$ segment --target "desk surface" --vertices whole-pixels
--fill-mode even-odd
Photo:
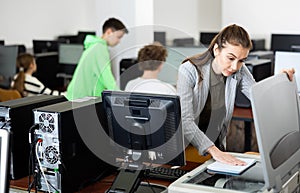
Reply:
[[[233,113],[233,119],[244,120],[252,121],[253,119],[252,108],[247,108],[235,107]]]
[[[86,187],[81,190],[80,189],[80,193],[103,193],[111,186],[114,179],[117,173],[110,175],[102,179],[97,182]],[[27,190],[28,184],[28,177],[25,177],[18,180],[11,180],[10,183],[10,187],[16,188],[24,190]],[[168,186],[173,182],[171,181],[154,179],[149,179],[149,182],[166,186]],[[187,170],[191,170],[199,166],[199,163],[189,162],[187,162],[186,166],[181,167],[181,169]]]
[[[116,174],[112,174],[93,184],[88,186],[81,190],[80,189],[80,193],[103,193],[111,186]],[[250,108],[243,108],[235,107],[233,114],[233,119],[243,120],[247,120],[251,121],[253,120],[252,109]],[[27,190],[28,184],[28,177],[27,177],[17,180],[11,180],[10,183],[11,187],[20,189]],[[149,182],[167,186],[171,184],[173,182],[165,180],[150,179]],[[186,166],[182,167],[182,169],[191,170],[199,166],[199,163],[189,162],[188,161]]]

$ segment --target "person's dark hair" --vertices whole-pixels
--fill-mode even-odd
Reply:
[[[161,63],[166,61],[167,53],[167,51],[165,47],[158,43],[154,43],[152,44],[144,46],[142,49],[141,48],[138,54],[138,61],[139,69],[143,71],[146,70],[150,70],[152,71],[157,70]]]
[[[115,18],[109,18],[109,19],[105,21],[102,27],[103,34],[104,33],[105,33],[107,29],[111,28],[117,31],[120,30],[124,31],[125,33],[129,33],[128,29],[126,29],[125,25],[119,20]]]
[[[235,24],[233,24],[224,28],[217,34],[211,42],[207,50],[203,53],[198,54],[184,60],[182,63],[189,61],[198,68],[198,66],[200,66],[206,63],[215,57],[213,51],[215,43],[216,44],[217,44],[219,49],[223,49],[225,44],[227,43],[238,46],[240,45],[244,48],[246,48],[250,50],[252,49],[252,43],[249,35],[247,31],[242,27]],[[199,81],[202,81],[203,79],[201,72],[198,69],[199,77]]]
[[[35,59],[34,56],[28,53],[22,53],[18,55],[16,60],[16,64],[19,71],[19,72],[15,80],[14,79],[14,83],[12,87],[12,88],[18,90],[23,97],[26,96],[26,93],[24,92],[25,88],[24,84],[25,80],[25,72],[29,69],[30,65],[31,64],[33,63]]]

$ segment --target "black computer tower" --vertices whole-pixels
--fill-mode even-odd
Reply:
[[[35,54],[35,56],[37,67],[38,70],[34,73],[34,76],[40,80],[45,86],[53,90],[63,90],[64,88],[64,80],[61,78],[57,77],[57,73],[59,72],[60,65],[59,67],[59,59],[58,52],[45,52],[47,53],[43,53]]]
[[[256,81],[257,82],[266,78],[272,75],[272,61],[268,59],[255,59],[247,61],[246,60],[246,65],[248,69],[249,69],[253,76]],[[242,107],[247,108],[251,107],[251,103],[249,99],[238,89],[237,88],[236,94],[235,105],[238,107]]]
[[[61,102],[66,101],[66,98],[63,96],[40,95],[38,96],[34,96],[17,99],[3,102],[0,103],[0,125],[1,129],[6,129],[10,131],[12,136],[11,139],[11,166],[10,171],[11,179],[18,179],[29,175],[29,156],[30,148],[28,138],[29,134],[29,130],[33,125],[33,116],[32,109],[43,106]]]
[[[35,154],[36,162],[35,168],[39,168],[38,170],[36,186],[38,191],[49,191],[48,186],[51,192],[57,192],[70,193],[78,190],[96,179],[100,179],[105,176],[115,171],[116,168],[108,164],[107,159],[105,162],[93,153],[86,144],[79,131],[80,123],[84,125],[82,129],[94,137],[97,135],[92,130],[101,130],[108,133],[105,129],[107,128],[107,122],[103,107],[102,106],[101,98],[92,98],[94,99],[79,101],[69,101],[57,104],[42,107],[33,110],[35,119],[35,123],[40,126],[35,131],[34,137],[35,141],[40,141],[38,153]],[[96,117],[103,127],[101,129],[98,124],[92,121],[91,122],[91,117]],[[97,147],[101,151],[106,148],[102,146]],[[45,178],[43,175],[40,168],[45,172]],[[109,163],[113,163],[113,158]]]
[[[264,59],[268,59],[271,60],[271,75],[274,75],[274,57],[275,59],[273,51],[267,51],[269,50],[261,51],[263,50],[259,50],[257,51],[251,51],[248,56],[248,58]]]

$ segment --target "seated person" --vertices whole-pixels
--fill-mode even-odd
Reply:
[[[139,69],[143,71],[143,76],[139,77],[128,82],[125,88],[125,91],[134,92],[144,92],[158,94],[165,94],[176,95],[176,89],[171,84],[158,80],[158,75],[162,68],[167,56],[167,51],[162,45],[158,43],[148,45],[144,46],[138,53],[138,61]]]
[[[52,90],[44,86],[45,85],[36,78],[36,77],[32,76],[32,75],[35,71],[36,73],[37,67],[34,56],[28,53],[23,53],[17,56],[17,66],[19,70],[19,73],[15,75],[13,80],[11,84],[12,89],[15,89],[19,91],[22,96],[23,97],[36,95],[41,94],[55,95],[59,95],[64,94],[56,90]]]

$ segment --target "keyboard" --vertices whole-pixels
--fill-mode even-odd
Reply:
[[[166,180],[174,181],[176,180],[185,174],[189,172],[188,171],[177,168],[175,169],[164,167],[157,167],[149,169],[146,172],[146,177],[151,178]]]

